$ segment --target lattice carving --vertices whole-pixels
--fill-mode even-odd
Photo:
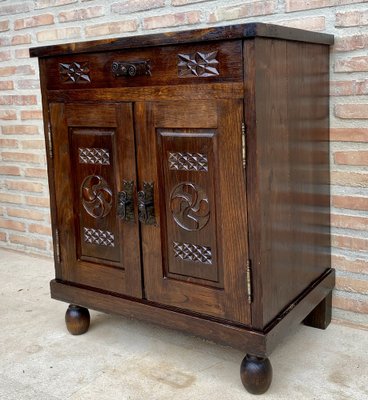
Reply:
[[[192,76],[203,77],[219,76],[219,71],[218,69],[219,61],[216,59],[218,51],[208,52],[209,53],[202,52],[198,52],[191,54],[178,54],[179,61],[178,62],[178,77],[188,77]]]
[[[199,153],[178,152],[172,153],[170,151],[168,160],[169,162],[169,169],[172,170],[195,171],[208,171],[208,162],[207,155]]]
[[[212,264],[212,255],[211,248],[206,246],[197,245],[189,243],[177,242],[173,242],[174,257],[182,260],[207,264]]]
[[[89,75],[90,71],[88,62],[73,62],[69,63],[59,63],[59,70],[60,76],[62,81],[66,83],[80,83],[91,82],[91,79]]]
[[[101,176],[95,175],[88,175],[82,183],[80,193],[83,206],[87,213],[94,218],[102,218],[109,214],[112,207],[112,192],[109,186],[105,180]]]
[[[84,227],[83,230],[84,236],[84,240],[86,243],[99,245],[103,246],[114,247],[114,234],[108,231],[104,231],[99,229],[88,228]]]
[[[210,210],[208,197],[203,189],[194,183],[186,182],[182,182],[175,186],[171,193],[170,200],[170,206],[175,222],[183,229],[189,231],[199,231],[206,225],[210,217]]]
[[[79,163],[86,164],[93,164],[110,165],[110,155],[108,149],[98,148],[80,148],[78,149],[79,153]]]

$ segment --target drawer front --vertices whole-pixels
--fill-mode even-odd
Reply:
[[[101,53],[83,54],[51,58],[46,61],[47,89],[63,90],[96,88],[173,85],[202,83],[227,82],[241,82],[243,77],[242,66],[242,41],[225,41],[218,42],[173,46],[168,46]]]

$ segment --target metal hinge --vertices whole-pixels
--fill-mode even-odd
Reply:
[[[244,170],[246,167],[246,133],[245,124],[243,121],[241,125],[242,139],[242,163]]]
[[[251,303],[252,303],[252,281],[251,266],[249,258],[246,263],[246,272],[247,290],[248,302]]]
[[[52,160],[53,158],[53,144],[52,135],[51,124],[49,121],[47,126],[48,138],[49,156]]]
[[[61,262],[60,247],[60,236],[59,231],[57,228],[55,231],[55,257],[57,262],[59,263]]]

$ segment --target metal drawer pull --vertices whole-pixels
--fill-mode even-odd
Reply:
[[[125,77],[130,77],[146,75],[151,76],[149,60],[146,61],[140,61],[128,62],[114,61],[111,68],[113,76],[118,77],[122,76]]]
[[[117,214],[122,220],[130,222],[134,222],[134,212],[133,193],[134,181],[129,181],[123,180],[123,190],[120,192],[118,194]]]
[[[155,219],[154,200],[154,183],[144,182],[143,186],[143,190],[138,192],[138,217],[140,222],[149,225],[155,225],[156,221]]]

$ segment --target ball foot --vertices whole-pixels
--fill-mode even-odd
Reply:
[[[266,392],[271,385],[272,377],[272,367],[270,362],[268,358],[262,358],[246,354],[241,364],[240,369],[240,375],[243,385],[248,392],[254,394],[262,394]]]
[[[65,315],[65,320],[68,331],[73,335],[80,335],[88,331],[90,323],[90,315],[88,309],[86,308],[75,305],[69,305]]]

